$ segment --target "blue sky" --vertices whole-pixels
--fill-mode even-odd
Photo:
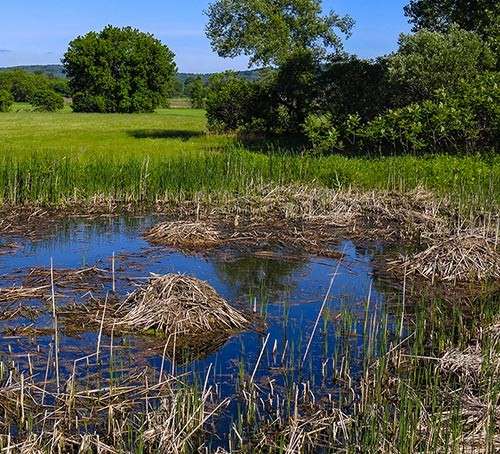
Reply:
[[[74,37],[90,30],[99,30],[108,24],[120,26],[130,25],[154,34],[175,52],[179,70],[183,72],[210,72],[227,69],[245,69],[248,63],[244,58],[222,59],[212,52],[204,33],[206,18],[203,14],[211,0],[4,0],[0,0],[0,66],[59,63],[69,41]],[[410,28],[403,14],[403,6],[410,0],[323,0],[325,10],[333,9],[338,13],[351,15],[356,22],[352,37],[346,41],[346,49],[363,57],[372,57],[394,51],[400,32],[407,32]]]

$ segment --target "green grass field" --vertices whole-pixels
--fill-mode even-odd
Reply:
[[[248,150],[231,136],[206,135],[206,121],[203,111],[190,109],[164,109],[152,114],[76,114],[67,109],[57,113],[30,112],[28,107],[16,105],[13,112],[0,114],[0,200],[4,203],[58,203],[73,200],[87,200],[97,195],[121,200],[140,201],[190,194],[199,191],[245,191],[258,184],[310,183],[334,187],[352,186],[367,189],[373,188],[407,190],[421,186],[452,197],[464,204],[491,209],[492,203],[499,203],[500,160],[498,156],[477,156],[459,157],[447,156],[417,157],[351,158],[339,155],[323,156],[301,155],[283,150],[269,151],[264,144],[258,149]]]

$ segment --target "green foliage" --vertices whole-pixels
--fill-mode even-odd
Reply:
[[[484,37],[489,35],[492,36],[494,29],[498,26],[498,22],[500,14],[500,3],[496,0],[411,0],[404,10],[406,15],[414,26],[414,31],[425,29],[442,32],[446,31],[454,24],[456,24],[465,30],[478,32]]]
[[[336,30],[348,35],[354,22],[347,16],[342,17],[332,12],[323,16],[321,0],[217,0],[209,6],[207,13],[209,20],[207,27],[207,35],[211,42],[214,50],[222,57],[235,57],[242,54],[249,56],[251,65],[278,65],[288,60],[289,56],[307,50],[313,53],[319,59],[325,58],[330,48],[336,51],[342,50],[342,42]]]
[[[60,78],[53,78],[49,79],[49,84],[52,89],[57,93],[65,97],[71,97],[71,91],[68,80]]]
[[[310,115],[304,125],[304,131],[313,148],[323,152],[337,150],[357,154],[361,152],[386,154],[403,153],[417,154],[446,152],[453,153],[475,152],[479,150],[494,149],[498,146],[500,126],[500,76],[496,71],[479,75],[473,82],[461,81],[456,91],[438,90],[432,99],[410,104],[400,108],[390,109],[365,123],[359,115],[350,115],[342,122],[335,121],[331,114],[317,115]]]
[[[172,90],[176,72],[173,53],[151,34],[146,34],[130,27],[122,28],[108,26],[98,33],[91,32],[72,41],[64,57],[64,65],[75,101],[73,107],[76,112],[151,112],[166,101]]]
[[[50,112],[54,112],[63,108],[64,106],[64,100],[62,96],[54,91],[49,89],[39,89],[33,93],[31,99],[31,103],[36,110]]]
[[[0,88],[4,89],[10,92],[16,102],[30,102],[33,93],[38,89],[48,88],[49,86],[48,77],[39,74],[29,73],[20,70],[0,72]]]
[[[276,112],[286,112],[287,120],[286,124],[276,122],[276,128],[273,128],[273,118],[270,119],[268,130],[273,133],[284,134],[299,134],[302,129],[302,125],[319,95],[318,76],[322,68],[315,58],[314,54],[309,49],[289,55],[291,56],[277,69],[272,85],[268,83],[268,93],[264,93],[264,99],[269,98],[273,107]]]
[[[329,112],[337,122],[343,121],[350,115],[356,113],[364,120],[368,120],[381,113],[390,106],[395,95],[396,87],[389,79],[387,69],[387,61],[383,59],[373,61],[360,59],[352,55],[351,57],[337,61],[325,66],[319,77],[319,87],[318,106],[322,111]]]
[[[10,91],[4,89],[0,89],[0,112],[8,112],[14,102],[14,100],[10,92]]]
[[[190,98],[192,107],[196,109],[204,109],[206,106],[207,91],[207,87],[202,78],[199,76],[197,77],[187,79],[184,85],[184,91],[186,95]]]
[[[238,130],[248,134],[293,135],[301,135],[303,131],[303,124],[318,95],[317,77],[321,68],[310,51],[306,51],[293,55],[277,69],[263,71],[261,78],[253,83],[234,74],[213,77],[209,85],[208,92],[207,109],[210,129],[216,124],[218,130],[231,131]]]
[[[495,148],[498,144],[500,125],[500,78],[498,73],[487,73],[477,77],[472,83],[462,82],[457,92],[439,90],[433,100],[426,100],[397,109],[392,109],[361,126],[355,133],[358,137],[358,147],[367,150],[420,153],[429,152],[474,152],[479,149]]]
[[[495,56],[487,45],[477,34],[452,27],[448,33],[441,33],[422,30],[413,35],[401,35],[399,51],[389,59],[389,73],[393,82],[400,85],[401,91],[399,103],[404,104],[431,98],[436,90],[443,88],[452,91],[457,89],[463,80],[473,80],[484,71],[494,68],[496,64]]]
[[[331,114],[327,113],[326,114],[320,115],[311,114],[307,117],[303,126],[305,135],[314,149],[320,152],[327,152],[331,151],[337,147],[339,143],[339,134],[337,130],[333,125],[333,120]]]
[[[22,70],[15,70],[13,71],[4,71],[0,72],[0,89],[6,90],[12,94],[15,102],[22,103],[32,103],[36,94],[36,103],[41,97],[40,93],[44,93],[44,97],[56,99],[55,95],[70,96],[68,82],[64,79],[52,77],[40,72],[33,73]],[[60,104],[59,97],[57,102],[42,102],[42,105],[36,105],[36,107],[42,107],[47,104],[49,107]],[[50,95],[46,93],[50,92]]]
[[[209,129],[214,132],[224,132],[237,130],[246,124],[251,121],[251,115],[252,99],[254,96],[254,87],[252,83],[233,72],[226,72],[212,76],[209,82],[207,96],[206,105],[208,124]]]

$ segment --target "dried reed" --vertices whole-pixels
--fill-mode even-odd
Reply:
[[[171,274],[164,276],[155,276],[151,278],[150,282],[130,295],[120,308],[126,313],[116,326],[136,331],[143,331],[153,330],[167,334],[190,335],[203,335],[214,332],[241,330],[249,326],[250,322],[243,314],[233,308],[208,284],[195,278],[177,274]]]

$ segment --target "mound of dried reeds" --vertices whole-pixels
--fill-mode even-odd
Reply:
[[[188,250],[195,249],[204,249],[213,247],[220,243],[221,239],[220,232],[208,224],[200,221],[195,222],[173,221],[158,224],[146,232],[145,237],[150,241],[155,244],[179,248]]]
[[[474,347],[470,347],[465,350],[453,349],[446,351],[442,357],[438,359],[439,366],[442,372],[454,373],[458,375],[462,378],[472,378],[480,374],[483,361],[483,355],[478,345]]]
[[[189,335],[200,335],[212,332],[239,330],[249,327],[249,320],[242,314],[233,308],[207,283],[192,277],[178,274],[171,274],[163,276],[154,276],[149,283],[131,294],[122,305],[121,310],[125,310],[125,315],[117,325],[136,331],[142,331],[155,330],[166,334]]]
[[[494,239],[488,238],[478,233],[465,231],[444,239],[433,242],[426,250],[393,263],[395,269],[404,270],[409,274],[417,274],[429,279],[452,282],[468,282],[492,280],[500,279],[500,255],[499,246]]]

